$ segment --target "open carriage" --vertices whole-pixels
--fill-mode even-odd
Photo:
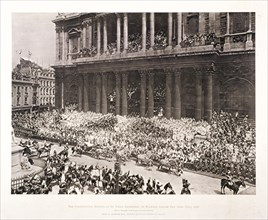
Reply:
[[[137,161],[135,162],[139,165],[150,167],[153,165],[153,162],[150,156],[151,155],[145,154],[141,154],[137,156]]]
[[[168,171],[168,172],[172,171],[179,175],[181,175],[183,172],[183,165],[181,161],[177,159],[163,159],[161,160],[160,161],[158,166],[158,170]]]

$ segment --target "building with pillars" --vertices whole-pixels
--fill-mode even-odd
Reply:
[[[60,13],[53,21],[56,27],[56,62],[54,66],[55,72],[55,102],[56,108],[62,108],[71,104],[77,104],[79,111],[93,111],[105,114],[111,112],[122,115],[132,114],[149,117],[156,115],[163,108],[165,117],[178,119],[182,117],[192,117],[198,120],[203,119],[210,120],[213,111],[237,112],[241,115],[247,115],[251,118],[255,119],[255,13],[180,13],[151,13]]]

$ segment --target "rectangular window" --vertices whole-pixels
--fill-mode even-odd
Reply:
[[[248,31],[249,25],[249,14],[248,12],[246,13],[230,13],[230,17],[231,21],[230,25],[231,33],[242,33]]]

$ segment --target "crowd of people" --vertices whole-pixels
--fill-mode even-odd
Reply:
[[[182,48],[196,46],[201,46],[214,44],[212,45],[216,46],[216,44],[219,44],[219,40],[216,35],[216,34],[212,32],[210,33],[202,34],[198,34],[198,33],[194,35],[185,36],[183,41],[180,42],[180,44]]]
[[[214,32],[204,34],[198,34],[198,33],[194,35],[184,36],[184,39],[180,42],[180,46],[183,48],[197,46],[211,45],[212,43],[215,47],[218,43],[219,45],[219,40],[216,36]],[[128,36],[128,41],[127,52],[130,53],[138,52],[142,50],[142,35],[139,33],[133,33]],[[155,32],[154,43],[152,49],[157,50],[164,50],[168,45],[168,38],[167,33],[163,31]],[[97,46],[92,46],[89,48],[82,48],[78,53],[73,55],[73,58],[82,57],[93,57],[97,55]],[[107,54],[113,55],[117,53],[117,42],[112,42],[107,45],[107,50],[104,52]],[[150,49],[151,41],[150,31],[146,32],[146,49]],[[120,40],[120,51],[124,51],[124,41],[123,36]],[[172,37],[172,47],[176,47],[176,39]],[[100,48],[102,54],[105,50],[102,48]]]
[[[116,116],[111,114],[105,115],[89,112],[77,112],[76,110],[67,108],[64,112],[53,111],[35,114],[28,114],[14,115],[12,120],[14,128],[22,128],[32,129],[33,136],[63,144],[67,143],[77,146],[84,146],[89,145],[94,147],[98,146],[99,152],[109,151],[112,157],[118,156],[128,159],[144,154],[149,156],[157,163],[174,159],[178,160],[185,168],[208,172],[223,175],[229,170],[237,177],[247,178],[248,181],[254,183],[255,179],[255,159],[256,155],[255,136],[255,127],[251,125],[246,116],[242,120],[237,114],[225,113],[227,112],[214,113],[211,122],[201,121],[195,121],[194,119],[184,118],[178,120],[155,117],[151,118],[128,117]],[[203,138],[198,139],[199,136]]]
[[[54,190],[54,186],[58,186],[58,191],[55,193],[62,194],[84,194],[87,190],[87,193],[104,194],[175,194],[175,193],[170,183],[162,184],[157,180],[149,178],[147,183],[141,175],[137,174],[135,175],[130,173],[130,171],[126,172],[122,172],[119,164],[115,164],[115,168],[112,170],[107,167],[101,167],[97,164],[89,166],[87,165],[80,165],[70,160],[69,156],[75,153],[74,149],[70,147],[67,144],[61,147],[65,148],[60,152],[54,151],[53,154],[46,157],[46,167],[44,171],[44,175],[35,175],[31,176],[29,175],[24,178],[23,186],[17,188],[13,187],[12,190],[12,194],[49,194]]]
[[[127,51],[128,53],[132,53],[141,51],[142,47],[142,35],[139,33],[133,33],[128,36],[128,42]],[[157,50],[161,50],[165,49],[168,45],[168,40],[167,33],[163,31],[160,31],[155,33],[154,42],[152,49]],[[93,46],[89,48],[83,48],[79,51],[78,55],[72,55],[75,57],[93,57],[97,55],[97,47]],[[107,49],[105,52],[107,54],[113,55],[117,53],[117,44],[116,42],[112,42],[107,45]],[[149,49],[151,44],[150,32],[149,30],[146,34],[146,49]],[[124,50],[123,44],[124,46],[124,40],[122,37],[120,40],[120,51]],[[176,39],[172,39],[172,46],[175,47],[176,45]],[[100,48],[102,54],[104,52],[102,48]]]

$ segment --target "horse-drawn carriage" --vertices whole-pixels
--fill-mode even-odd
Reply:
[[[89,156],[98,159],[102,159],[100,158],[107,160],[111,159],[113,157],[113,153],[111,149],[108,147],[103,146],[99,145],[95,145],[88,142],[85,142],[85,145],[83,147],[83,153],[87,154]]]
[[[158,166],[158,170],[164,170],[169,172],[172,171],[176,173],[177,175],[181,175],[183,172],[183,163],[178,159],[163,159],[161,160],[160,161]]]
[[[150,156],[151,155],[145,154],[139,154],[137,157],[136,164],[148,167],[151,167],[153,164],[153,162]]]

